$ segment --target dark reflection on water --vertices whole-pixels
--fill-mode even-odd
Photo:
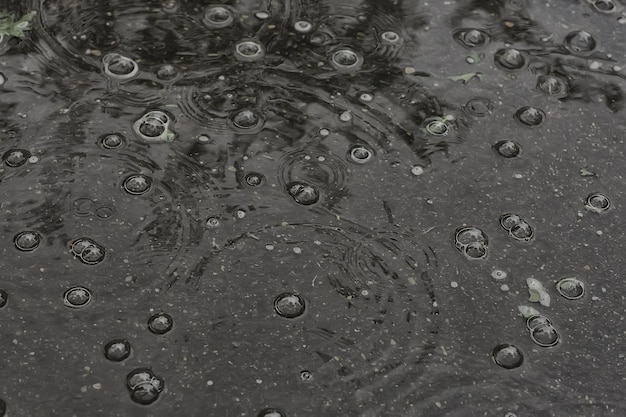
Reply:
[[[55,404],[49,415],[94,414],[106,407],[108,415],[194,415],[207,409],[225,415],[503,415],[620,415],[624,409],[621,358],[623,329],[614,311],[621,301],[615,272],[625,267],[615,244],[625,237],[618,216],[623,194],[623,146],[624,10],[590,2],[557,1],[546,4],[520,0],[431,2],[357,1],[103,1],[93,5],[74,0],[4,2],[0,7],[12,15],[0,15],[0,156],[3,274],[0,278],[6,336],[0,346],[8,365],[0,372],[6,386],[1,395],[12,415],[35,415],[36,401]],[[558,344],[535,344],[527,334],[522,305],[531,305],[550,317],[559,333]],[[556,283],[573,276],[587,286],[580,297],[555,297]],[[527,278],[537,279],[553,294],[550,306],[528,300]],[[88,287],[89,300],[69,310],[65,290]],[[101,348],[120,339],[133,348],[114,361]],[[504,357],[492,358],[501,346],[515,346],[523,362]],[[589,210],[590,195],[602,195],[611,209]],[[521,219],[526,226],[501,229],[503,214]],[[41,374],[67,381],[66,385],[49,387]],[[139,384],[124,383],[135,370],[143,375]],[[612,382],[601,378],[609,368],[616,372]],[[517,151],[499,149],[513,143]]]

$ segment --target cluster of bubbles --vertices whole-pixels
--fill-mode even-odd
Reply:
[[[103,246],[99,244],[92,239],[86,237],[82,237],[74,240],[69,244],[70,252],[83,263],[89,265],[94,265],[98,264],[104,260],[106,252]]]
[[[454,245],[467,259],[476,260],[485,259],[488,254],[488,237],[481,229],[471,226],[456,229],[454,237]]]
[[[512,213],[508,213],[501,215],[499,220],[501,227],[507,231],[510,237],[518,241],[527,242],[531,241],[534,236],[534,231],[530,224],[525,221],[522,217],[516,214]]]
[[[63,299],[64,305],[71,308],[81,308],[87,306],[91,302],[93,297],[91,291],[87,288],[83,286],[75,286],[66,290],[64,294]]]
[[[536,344],[542,347],[551,347],[557,345],[560,339],[560,334],[554,326],[549,318],[540,314],[536,314],[527,318],[526,324],[531,340]]]
[[[603,213],[610,209],[611,203],[608,197],[601,193],[591,193],[586,197],[584,205],[587,210],[597,214]]]
[[[285,292],[277,296],[274,301],[274,309],[277,314],[282,317],[287,318],[295,318],[300,316],[305,313],[306,306],[305,301],[303,297],[296,293],[289,292]]]
[[[140,404],[147,405],[156,401],[159,397],[164,388],[164,380],[148,368],[138,368],[131,371],[127,376],[126,381],[126,385],[130,393],[130,396],[133,401]]]

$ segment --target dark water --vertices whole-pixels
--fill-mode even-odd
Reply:
[[[624,116],[626,5],[619,1],[265,1],[210,3],[187,1],[100,1],[95,7],[79,1],[2,1],[0,7],[0,105],[2,260],[0,307],[0,394],[8,416],[164,416],[174,415],[275,416],[620,416],[626,411],[624,236],[622,208],[625,187]]]

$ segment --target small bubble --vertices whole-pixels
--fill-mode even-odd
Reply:
[[[398,34],[398,33],[391,31],[386,31],[381,34],[381,43],[384,45],[396,45],[400,43],[402,39],[401,38]]]
[[[148,321],[148,327],[151,332],[155,334],[161,335],[167,333],[172,329],[173,325],[173,318],[169,314],[163,313],[158,313],[151,316]]]
[[[36,249],[40,244],[42,239],[41,235],[37,232],[33,231],[23,231],[14,236],[14,243],[17,249],[24,251],[32,251]]]
[[[545,118],[545,113],[541,109],[529,106],[524,106],[526,107],[522,107],[516,111],[514,116],[516,120],[527,126],[531,126],[532,127],[537,126],[543,122]]]
[[[527,318],[526,324],[527,330],[531,331],[538,327],[542,325],[552,325],[551,320],[547,317],[543,315],[539,314],[534,314]]]
[[[243,109],[245,110],[240,110],[232,114],[231,119],[234,126],[240,129],[247,130],[258,128],[262,124],[262,120],[260,116],[254,111],[249,109]]]
[[[126,379],[126,383],[130,393],[131,400],[139,404],[146,405],[150,404],[157,400],[164,387],[164,383],[163,379],[154,374],[152,370],[147,368],[137,368],[129,373]]]
[[[31,154],[28,150],[20,149],[12,149],[7,151],[3,154],[2,158],[5,164],[10,167],[18,167],[26,163],[31,156]]]
[[[359,70],[363,62],[363,58],[355,52],[349,49],[342,49],[334,52],[331,56],[330,64],[339,72],[343,73],[347,73],[354,72]]]
[[[491,113],[493,106],[490,100],[486,98],[474,98],[469,100],[463,107],[464,111],[471,116],[479,117],[483,117]]]
[[[493,146],[493,148],[498,155],[505,158],[513,158],[518,156],[521,152],[521,145],[515,141],[509,140],[502,140],[497,142]]]
[[[300,295],[293,293],[286,292],[279,295],[275,298],[274,303],[274,308],[277,314],[285,318],[295,318],[301,316],[305,311],[305,301]]]
[[[585,201],[585,208],[589,211],[596,213],[602,213],[607,211],[611,207],[611,203],[608,197],[601,193],[593,193],[588,195]]]
[[[214,228],[219,226],[220,224],[220,220],[216,217],[209,217],[206,222],[206,225],[209,227]]]
[[[126,141],[125,137],[119,133],[110,133],[100,137],[99,142],[100,146],[105,149],[117,149],[122,147],[125,145]]]
[[[8,301],[8,298],[9,296],[6,290],[0,289],[0,308],[1,308],[5,307]]]
[[[294,24],[294,29],[299,33],[303,33],[303,34],[311,32],[313,29],[313,24],[307,21],[296,21]]]
[[[63,301],[65,306],[72,308],[80,308],[84,307],[90,303],[92,299],[92,294],[90,290],[85,287],[79,286],[75,286],[65,291]]]
[[[262,410],[257,414],[257,417],[287,417],[286,412],[285,414],[282,410],[275,408],[266,408]]]
[[[501,49],[496,52],[494,56],[494,61],[496,65],[504,69],[509,70],[515,70],[520,69],[525,66],[526,60],[523,54],[519,50],[512,48],[507,48],[505,49]]]
[[[265,52],[263,47],[260,43],[252,41],[243,41],[235,44],[235,58],[241,61],[257,61],[264,57]]]
[[[314,204],[318,202],[320,198],[320,194],[318,190],[313,186],[303,182],[295,181],[290,183],[286,186],[288,194],[299,204],[304,205],[310,205]]]
[[[479,29],[469,28],[461,29],[454,31],[452,35],[454,40],[462,46],[468,48],[472,48],[485,46],[490,40],[490,36],[484,31]]]
[[[540,324],[533,328],[530,332],[530,336],[532,341],[536,344],[543,347],[551,347],[557,345],[560,339],[560,335],[554,326],[550,324]]]
[[[218,29],[227,27],[232,25],[235,21],[235,17],[233,12],[229,9],[225,7],[221,6],[211,6],[206,9],[203,16],[203,21],[206,26],[212,29]]]
[[[146,193],[150,190],[152,182],[151,178],[146,176],[142,174],[134,174],[129,176],[124,180],[123,185],[123,189],[128,193],[132,195],[141,195]]]
[[[115,339],[106,343],[104,347],[104,353],[106,358],[111,361],[118,362],[122,361],[126,359],[130,356],[131,350],[131,346],[129,342],[125,339]]]
[[[493,349],[492,354],[493,359],[496,364],[506,369],[513,369],[518,367],[522,365],[524,360],[523,354],[521,350],[515,346],[510,344],[499,344]]]
[[[362,102],[370,102],[374,99],[374,95],[371,93],[361,93],[359,96],[359,100]]]
[[[161,80],[168,81],[173,79],[177,77],[178,73],[178,71],[175,66],[174,66],[170,64],[165,64],[160,67],[159,68],[156,73],[157,78]]]
[[[263,184],[265,180],[265,177],[261,174],[253,172],[249,172],[251,173],[247,173],[244,177],[244,180],[247,185],[251,187],[257,187]]]
[[[138,72],[139,68],[136,62],[129,58],[116,53],[112,53],[104,56],[102,60],[104,68],[105,74],[112,78],[120,80],[125,80],[134,77]]]
[[[556,283],[556,288],[558,293],[565,298],[569,300],[575,300],[579,299],[583,297],[585,292],[585,288],[583,282],[578,279],[573,277],[562,279]]]
[[[418,176],[422,175],[425,171],[424,167],[420,165],[414,165],[411,169],[411,173],[416,176]]]
[[[565,38],[564,43],[566,48],[571,52],[575,54],[581,54],[585,55],[593,51],[596,47],[596,40],[589,32],[582,30],[579,31],[570,32]]]
[[[350,160],[358,164],[362,164],[366,163],[371,159],[373,154],[371,150],[361,145],[357,145],[352,147],[349,151],[348,155]]]
[[[549,75],[543,75],[538,77],[537,86],[538,89],[543,92],[550,95],[560,95],[567,92],[567,86],[565,82],[560,78],[555,76]]]
[[[329,135],[330,133],[331,132],[327,129],[323,128],[319,130],[319,134],[324,137]]]
[[[149,142],[171,142],[176,135],[168,128],[173,119],[165,112],[158,110],[154,110],[146,113],[133,124],[133,131],[142,139]]]

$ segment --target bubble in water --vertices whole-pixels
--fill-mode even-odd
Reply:
[[[593,3],[594,8],[599,11],[603,13],[610,13],[616,10],[616,5],[614,1],[615,0],[595,0]]]
[[[495,363],[500,366],[506,369],[513,369],[518,367],[522,365],[524,360],[523,354],[521,350],[517,347],[513,345],[509,344],[499,344],[493,349],[492,353],[492,357]]]
[[[526,60],[523,54],[519,50],[512,48],[505,48],[497,51],[494,56],[494,60],[495,64],[501,68],[508,70],[515,70],[520,69],[525,66]]]
[[[571,32],[565,37],[564,42],[566,48],[571,52],[575,54],[581,54],[585,55],[591,52],[595,49],[597,44],[595,38],[588,32],[583,30]]]
[[[177,77],[179,73],[177,69],[174,65],[169,64],[165,64],[160,67],[159,68],[156,73],[157,78],[164,81],[168,81],[172,80]]]
[[[387,31],[382,33],[380,37],[381,39],[381,43],[384,45],[396,45],[400,43],[402,39],[399,34],[393,31]]]
[[[414,165],[411,169],[411,173],[416,176],[420,176],[421,175],[425,172],[425,168],[423,166],[419,165]]]
[[[575,300],[579,299],[583,297],[585,292],[585,288],[583,282],[578,279],[574,277],[571,277],[562,279],[556,283],[556,288],[558,293],[565,298],[569,300]]]
[[[611,203],[608,197],[601,193],[592,193],[587,196],[585,203],[585,208],[589,211],[596,213],[602,213],[607,211],[611,207]]]
[[[70,250],[73,255],[79,258],[82,263],[89,265],[95,265],[103,261],[106,253],[104,248],[93,240],[89,238],[80,238],[70,242]]]
[[[491,111],[493,108],[492,102],[486,98],[477,97],[469,100],[463,107],[463,109],[468,115],[478,117],[483,117],[491,113]]]
[[[494,144],[493,148],[498,155],[505,158],[513,158],[519,156],[521,152],[521,145],[515,141],[509,140],[501,140]]]
[[[132,78],[137,74],[139,69],[138,65],[134,60],[116,53],[111,53],[104,56],[102,60],[105,74],[112,78],[120,80],[126,80]]]
[[[277,314],[282,317],[289,318],[295,318],[301,316],[305,311],[305,300],[299,295],[295,293],[286,292],[279,295],[275,298],[274,303],[274,308]]]
[[[124,190],[128,193],[132,195],[141,195],[146,193],[150,190],[152,182],[151,178],[142,174],[134,174],[127,177],[124,181],[122,186]]]
[[[529,106],[524,106],[517,110],[514,115],[514,118],[524,125],[532,127],[537,126],[543,122],[545,118],[545,113],[540,109],[535,107]]]
[[[286,413],[279,409],[275,408],[266,408],[262,410],[257,414],[257,417],[287,417]]]
[[[29,151],[21,149],[12,149],[7,151],[3,154],[2,158],[5,164],[10,167],[19,167],[27,162],[31,155]]]
[[[256,131],[262,125],[263,121],[259,114],[253,110],[247,109],[239,110],[235,112],[231,115],[230,119],[232,123],[236,128],[244,130],[250,130],[254,129]]]
[[[538,89],[543,92],[550,95],[561,95],[567,93],[567,86],[564,81],[560,78],[552,75],[543,75],[538,77],[537,86]]]
[[[298,204],[305,205],[310,205],[314,204],[318,202],[320,198],[320,194],[318,190],[313,186],[303,182],[299,181],[294,181],[289,183],[286,187],[289,194]]]
[[[166,333],[170,331],[173,327],[173,318],[169,314],[163,313],[158,313],[151,316],[148,321],[148,327],[151,332],[155,334],[161,335]]]
[[[526,325],[528,330],[531,331],[538,327],[542,325],[550,325],[552,324],[549,318],[543,315],[539,314],[534,314],[527,318]]]
[[[531,340],[536,344],[543,347],[551,347],[557,345],[561,337],[555,327],[551,324],[541,324],[531,329],[530,334]]]
[[[449,133],[450,127],[449,123],[445,119],[441,118],[429,118],[424,121],[423,125],[428,133],[435,136],[445,136]]]
[[[168,128],[172,120],[171,116],[165,112],[160,110],[152,110],[154,111],[149,111],[139,118],[133,125],[134,132],[143,140],[149,142],[169,142],[173,141],[175,137],[175,133]]]
[[[453,39],[462,46],[467,48],[471,48],[485,46],[490,40],[490,36],[484,31],[479,29],[471,28],[467,28],[465,29],[460,29],[453,32]]]
[[[509,235],[513,238],[519,241],[528,242],[534,237],[534,230],[527,222],[523,221],[518,224],[512,227],[510,231],[509,230]]]
[[[473,242],[465,246],[463,253],[466,257],[473,260],[484,259],[487,255],[487,247],[484,243],[480,242]]]
[[[203,23],[208,27],[212,29],[219,29],[227,27],[233,25],[235,21],[235,16],[233,12],[229,9],[223,6],[219,6],[209,6],[205,11],[203,17]]]
[[[164,380],[155,374],[148,368],[136,368],[127,375],[126,382],[127,388],[129,389],[131,398],[134,402],[144,405],[150,404],[157,400],[164,387]]]
[[[211,228],[214,228],[219,226],[220,224],[220,220],[216,217],[209,217],[206,222],[206,225]]]
[[[367,162],[372,158],[373,152],[368,148],[362,145],[357,145],[350,148],[349,153],[348,151],[349,160],[358,164],[363,164]]]
[[[488,253],[488,239],[486,234],[478,228],[471,226],[467,227],[462,227],[455,230],[454,241],[455,247],[469,259],[472,260],[485,259]]]
[[[117,149],[123,147],[126,143],[126,139],[122,134],[118,133],[110,133],[100,137],[99,142],[100,146],[105,149]]]
[[[63,301],[65,306],[72,308],[80,308],[84,307],[90,303],[92,299],[92,294],[90,290],[85,287],[81,286],[74,286],[65,291]]]
[[[334,52],[331,56],[330,62],[333,67],[340,73],[349,73],[358,71],[361,67],[363,62],[363,58],[355,52],[349,49],[341,49]]]
[[[253,41],[241,41],[235,45],[235,58],[240,61],[250,62],[253,61],[257,61],[263,58],[265,54],[265,51],[263,47],[260,43]]]
[[[131,350],[131,344],[125,339],[115,339],[106,343],[104,347],[104,353],[106,358],[111,361],[118,362],[122,361],[126,359],[130,356]]]
[[[244,177],[244,180],[247,185],[251,187],[257,187],[263,184],[265,180],[265,177],[261,174],[254,172],[249,172],[251,173],[247,173]]]
[[[0,289],[0,308],[1,308],[5,307],[8,301],[8,296],[9,298],[7,291]]]
[[[311,22],[305,21],[296,21],[294,24],[294,29],[299,33],[303,33],[303,34],[311,32],[313,30],[313,26]]]
[[[37,248],[40,244],[42,239],[41,235],[37,232],[33,231],[23,231],[14,236],[14,243],[17,249],[24,251],[32,251]]]

